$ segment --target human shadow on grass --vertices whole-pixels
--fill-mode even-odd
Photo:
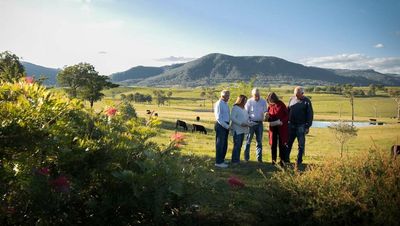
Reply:
[[[273,164],[268,162],[264,162],[260,163],[256,161],[251,161],[247,162],[243,161],[237,164],[233,164],[229,162],[229,158],[225,161],[228,162],[229,167],[225,168],[221,168],[215,167],[215,159],[211,157],[206,156],[186,155],[182,155],[183,159],[184,158],[190,159],[191,161],[195,161],[210,169],[214,172],[218,173],[218,175],[223,176],[231,175],[233,174],[246,176],[254,173],[255,172],[260,174],[260,169],[264,173],[272,173],[280,171],[285,170],[295,169],[299,171],[304,171],[308,168],[314,164],[309,164],[305,163],[298,166],[293,163],[286,164],[285,166],[281,166],[278,164]]]
[[[266,162],[261,163],[254,161],[250,161],[246,163],[242,162],[238,164],[229,164],[229,168],[222,169],[215,167],[222,175],[224,174],[228,174],[232,173],[245,176],[249,174],[253,174],[253,172],[256,172],[261,174],[261,172],[269,174],[280,171],[285,170],[295,169],[302,172],[306,170],[310,165],[308,164],[302,164],[298,166],[296,164],[290,163],[283,166],[277,165],[279,164],[265,163]]]
[[[264,219],[263,204],[269,201],[265,194],[266,184],[270,183],[269,178],[276,172],[284,170],[284,169],[270,163],[260,163],[252,161],[235,165],[231,165],[227,168],[216,168],[214,165],[216,159],[203,156],[187,155],[189,156],[182,156],[185,160],[186,164],[189,164],[204,172],[202,176],[207,182],[205,186],[199,186],[191,193],[192,197],[192,202],[197,204],[200,211],[194,213],[185,219],[192,223],[196,222],[196,225],[243,225],[237,222],[247,222],[247,225],[259,225]],[[309,165],[305,164],[298,170],[304,170]],[[288,168],[293,166],[289,164]],[[236,181],[233,184],[232,179]]]

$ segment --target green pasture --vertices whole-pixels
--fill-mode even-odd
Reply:
[[[175,133],[175,123],[177,119],[183,120],[189,124],[189,131],[184,131],[180,128],[177,130],[186,134],[186,144],[182,148],[182,152],[190,155],[214,157],[215,134],[213,130],[214,124],[214,116],[211,110],[211,101],[200,98],[201,88],[186,89],[166,88],[159,88],[167,91],[170,90],[173,92],[172,99],[162,106],[157,106],[155,99],[152,104],[133,103],[139,116],[142,117],[148,117],[145,110],[149,110],[157,112],[162,123],[159,134],[152,140],[161,145],[169,143],[171,134]],[[360,153],[360,155],[373,145],[386,149],[400,140],[400,124],[393,118],[396,114],[396,104],[392,98],[379,93],[377,97],[360,97],[355,98],[355,121],[367,121],[371,118],[375,118],[379,121],[385,122],[384,126],[359,127],[358,136],[350,141],[347,146],[346,154],[351,155]],[[351,109],[348,99],[340,95],[308,93],[306,95],[311,97],[315,114],[315,119],[320,120],[328,120],[333,121],[350,119]],[[313,163],[321,161],[328,157],[339,157],[338,146],[331,131],[326,128],[312,128],[306,139],[306,151],[305,162]],[[95,109],[98,110],[108,106],[117,105],[120,101],[120,95],[133,93],[137,92],[145,94],[152,94],[154,88],[136,87],[120,87],[114,89],[105,91],[106,96],[102,101],[95,104]],[[283,87],[261,88],[262,96],[266,96],[270,90],[277,93],[285,103],[290,97],[292,87]],[[264,148],[263,155],[264,160],[270,163],[270,150],[268,142],[267,128],[265,124],[263,144]],[[193,123],[204,125],[207,129],[208,133],[207,135],[190,132]],[[232,143],[232,138],[230,138],[227,157],[230,158]],[[297,150],[295,143],[291,157],[295,158]],[[251,160],[255,160],[254,153],[254,145],[252,145],[251,152]],[[196,116],[200,117],[200,122],[196,122]]]
[[[264,128],[263,149],[263,157],[264,163],[255,162],[254,150],[255,144],[251,146],[251,162],[232,165],[226,169],[214,168],[215,150],[214,116],[212,110],[212,101],[200,98],[201,88],[186,89],[182,88],[161,88],[173,92],[172,98],[163,105],[158,107],[154,98],[152,104],[132,103],[139,117],[148,119],[147,110],[157,112],[161,124],[157,135],[150,140],[161,146],[161,150],[169,144],[171,135],[176,132],[175,123],[177,119],[185,121],[189,127],[189,131],[177,130],[185,135],[185,143],[181,147],[181,151],[186,162],[195,166],[201,174],[201,178],[207,181],[206,186],[199,186],[191,190],[191,196],[187,198],[188,203],[199,205],[199,211],[196,216],[196,223],[204,218],[209,225],[220,225],[224,224],[237,225],[264,225],[270,210],[288,211],[285,202],[271,197],[285,198],[288,194],[269,190],[269,185],[296,186],[301,184],[300,194],[309,194],[310,185],[328,181],[332,181],[333,185],[319,186],[310,186],[315,188],[313,196],[320,197],[327,194],[329,199],[315,202],[323,206],[327,203],[333,203],[339,205],[339,210],[332,209],[332,213],[340,210],[353,207],[353,196],[348,196],[342,192],[343,188],[365,176],[365,174],[353,174],[356,165],[363,159],[368,158],[370,153],[377,149],[382,149],[387,155],[391,145],[400,143],[400,123],[393,118],[396,114],[396,102],[384,93],[380,93],[375,97],[355,97],[355,121],[368,121],[373,117],[385,125],[358,128],[358,135],[347,144],[344,154],[344,161],[340,160],[339,146],[336,142],[333,133],[327,128],[312,128],[306,138],[306,150],[303,165],[299,167],[300,173],[293,175],[290,170],[281,172],[280,168],[272,165],[266,123]],[[351,110],[349,100],[341,95],[306,93],[311,99],[314,107],[315,119],[332,121],[349,120]],[[118,106],[121,102],[121,94],[127,95],[133,93],[152,94],[155,88],[133,87],[120,87],[104,91],[105,96],[103,100],[95,103],[94,110],[100,112],[109,107]],[[316,165],[321,166],[344,162],[348,160],[353,160],[346,169],[350,173],[340,175],[342,168],[337,165],[332,169],[334,178],[325,179],[326,171],[305,171],[307,167]],[[367,179],[363,186],[367,188],[380,188],[367,192],[359,188],[360,184],[354,183],[355,194],[369,194],[374,197],[381,193],[382,184],[390,187],[393,180],[381,177],[388,181],[371,185]],[[269,91],[275,91],[286,104],[292,93],[293,87],[283,87],[261,88],[262,96],[265,97]],[[232,188],[227,182],[232,175],[238,178],[246,185],[241,189]],[[200,124],[207,128],[208,135],[190,132],[193,123]],[[227,157],[229,161],[232,151],[232,137],[230,136]],[[336,202],[338,196],[333,194],[343,194],[348,200]],[[276,175],[286,178],[289,182],[276,182]],[[293,163],[297,154],[296,142],[291,157]],[[367,166],[357,166],[370,173]],[[341,176],[347,176],[351,179],[344,180]],[[196,116],[200,116],[200,122],[196,121]],[[327,188],[326,192],[317,189]],[[231,99],[239,94],[233,93]],[[386,200],[393,200],[388,195]],[[385,206],[392,206],[391,201]],[[297,195],[293,197],[303,197],[303,195]],[[381,160],[378,165],[384,165]],[[286,187],[290,192],[292,187]],[[285,216],[290,219],[294,216]],[[316,210],[321,206],[315,206]],[[373,168],[378,166],[369,166]]]
[[[177,130],[186,135],[186,144],[182,146],[182,153],[190,157],[204,159],[204,165],[208,170],[207,178],[215,184],[212,188],[195,192],[198,196],[193,197],[193,201],[201,206],[203,216],[214,217],[216,222],[220,219],[232,219],[239,220],[242,225],[251,225],[258,224],[264,220],[256,211],[263,209],[268,200],[265,200],[264,179],[272,177],[279,169],[271,164],[271,158],[270,147],[268,143],[267,126],[265,125],[263,143],[263,159],[265,163],[261,164],[255,161],[254,143],[252,144],[250,162],[230,167],[226,169],[218,169],[214,168],[215,149],[214,116],[211,109],[211,101],[200,98],[201,89],[171,89],[173,93],[172,98],[166,106],[157,106],[154,100],[152,104],[143,104],[133,103],[140,117],[147,117],[146,110],[153,110],[157,112],[162,123],[159,133],[152,140],[162,146],[168,144],[170,137],[175,131],[175,123],[177,119],[183,120],[189,124],[189,131],[182,131],[181,127]],[[377,97],[355,98],[355,120],[360,121],[367,121],[377,115],[377,120],[387,123],[384,125],[359,128],[358,136],[349,142],[343,158],[353,156],[357,158],[367,156],[370,149],[380,149],[389,151],[391,145],[400,142],[400,123],[391,117],[396,115],[396,102],[387,96],[381,95]],[[312,128],[306,139],[306,152],[301,170],[311,165],[332,161],[338,161],[340,157],[339,146],[336,142],[332,133],[328,128]],[[350,119],[351,110],[349,100],[340,95],[310,93],[306,96],[311,96],[315,114],[315,119],[336,121]],[[152,88],[134,87],[130,88],[123,87],[106,91],[106,98],[94,105],[97,110],[102,109],[108,106],[116,105],[120,102],[119,95],[137,92],[147,94],[152,94]],[[275,91],[286,103],[291,95],[293,87],[275,87],[270,89],[262,89],[262,96],[266,96],[269,91]],[[228,178],[233,175],[238,176],[246,185],[245,189],[232,190],[226,182]],[[208,131],[207,135],[190,132],[192,123],[204,125]],[[227,156],[230,160],[233,144],[230,136]],[[295,142],[291,157],[292,163],[295,159],[297,154],[297,146]],[[201,118],[200,122],[195,121],[197,115]]]

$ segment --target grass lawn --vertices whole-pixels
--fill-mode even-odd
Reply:
[[[172,98],[166,106],[158,106],[155,104],[145,104],[133,103],[139,116],[142,117],[147,117],[146,110],[156,110],[162,123],[159,135],[152,140],[162,145],[168,143],[171,134],[175,132],[175,123],[177,119],[183,120],[189,124],[189,131],[185,132],[180,129],[177,130],[186,134],[187,145],[183,145],[182,152],[186,154],[193,154],[199,156],[205,156],[214,157],[215,153],[215,134],[213,129],[214,125],[214,116],[211,110],[211,102],[208,100],[204,101],[200,96],[201,89],[164,89],[173,91]],[[359,128],[358,136],[350,141],[347,147],[346,154],[351,155],[361,153],[366,150],[375,143],[379,147],[386,149],[397,142],[400,137],[400,124],[392,117],[396,115],[396,104],[391,98],[382,96],[376,97],[369,97],[355,98],[355,121],[367,121],[371,118],[375,118],[375,113],[378,115],[377,119],[386,123],[384,126],[375,126]],[[327,120],[331,121],[344,120],[350,120],[351,109],[348,99],[340,95],[326,94],[317,94],[311,93],[312,101],[316,120]],[[338,145],[334,139],[333,134],[326,128],[312,128],[306,139],[306,151],[305,162],[315,163],[321,161],[326,157],[339,157]],[[138,92],[148,94],[152,93],[152,88],[136,87],[122,87],[106,91],[106,98],[102,101],[95,104],[96,109],[104,108],[104,106],[111,106],[119,103],[119,95],[123,93],[126,94]],[[263,144],[264,148],[263,157],[267,162],[270,162],[270,151],[267,134],[267,125],[265,124]],[[281,87],[279,88],[272,88],[285,102],[291,96],[290,87]],[[204,125],[207,129],[208,133],[207,135],[190,132],[193,123]],[[227,157],[230,158],[232,143],[232,138],[230,137]],[[254,160],[254,145],[252,145],[251,154],[251,160]],[[267,90],[262,90],[262,96],[266,96]],[[201,119],[199,123],[195,120],[198,115]],[[298,150],[293,150],[292,159]]]

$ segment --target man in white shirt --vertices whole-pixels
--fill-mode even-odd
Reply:
[[[249,161],[250,157],[250,146],[254,133],[256,136],[256,155],[258,162],[262,162],[262,147],[263,125],[264,115],[267,110],[267,103],[264,99],[260,97],[260,93],[258,88],[254,88],[252,91],[252,97],[246,102],[245,108],[249,115],[249,119],[251,123],[249,133],[246,138],[246,145],[244,153],[245,157],[245,161]]]
[[[224,163],[228,145],[229,126],[230,118],[230,110],[227,102],[228,102],[230,96],[230,92],[224,89],[221,93],[221,98],[215,103],[214,110],[215,117],[216,121],[215,125],[216,137],[216,160],[215,167],[225,168],[229,166],[225,162]]]

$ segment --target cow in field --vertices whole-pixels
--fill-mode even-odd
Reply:
[[[201,133],[207,134],[207,131],[205,127],[201,125],[193,124],[192,127],[193,125],[192,132],[193,132],[197,131]]]
[[[188,129],[186,122],[179,120],[177,120],[176,123],[176,127],[174,128],[178,129],[178,127],[182,127],[186,132]]]

